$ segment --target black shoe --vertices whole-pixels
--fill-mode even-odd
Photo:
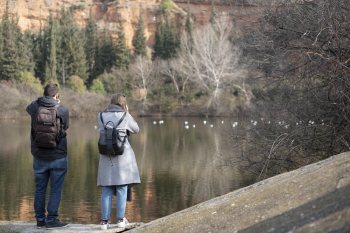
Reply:
[[[46,225],[45,221],[37,221],[37,225],[36,223],[37,228],[42,228],[46,226]]]
[[[68,223],[60,222],[61,221],[57,219],[53,221],[51,221],[46,223],[46,228],[49,229],[54,228],[58,228],[65,227],[69,225]]]

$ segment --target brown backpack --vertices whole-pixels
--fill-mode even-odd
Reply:
[[[58,105],[50,107],[40,106],[39,107],[33,123],[33,139],[37,146],[43,148],[52,149],[56,148],[60,138],[60,133],[61,123],[60,118],[58,115]]]

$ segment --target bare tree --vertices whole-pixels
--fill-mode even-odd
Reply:
[[[147,94],[149,85],[151,82],[151,74],[153,70],[153,66],[151,61],[147,58],[143,56],[140,55],[136,57],[135,61],[131,66],[131,71],[133,74],[133,80],[132,84],[140,93],[140,97],[143,101],[147,99]]]
[[[350,146],[350,61],[350,10],[348,0],[319,0],[313,1],[279,3],[272,6],[261,21],[260,30],[253,32],[241,39],[242,48],[252,68],[258,69],[265,77],[264,82],[266,86],[255,92],[254,100],[255,112],[253,112],[255,118],[271,120],[271,124],[260,122],[251,131],[250,137],[244,137],[246,141],[252,142],[252,152],[248,150],[244,151],[245,157],[250,167],[252,164],[265,173],[276,173],[298,167],[317,160],[348,150]],[[261,159],[257,162],[252,159],[257,153]]]
[[[186,90],[186,88],[190,80],[190,76],[186,75],[184,75],[181,71],[182,67],[179,59],[171,59],[169,60],[162,60],[160,63],[162,75],[171,79],[174,85],[174,87],[177,93],[181,93],[184,94]]]
[[[184,36],[177,60],[178,71],[180,75],[187,78],[191,81],[196,83],[203,89],[208,92],[211,96],[208,107],[214,102],[215,103],[218,101],[223,89],[229,87],[239,89],[242,94],[246,97],[246,101],[249,102],[250,96],[245,84],[245,73],[243,69],[239,67],[238,63],[240,54],[239,50],[233,46],[230,40],[232,29],[229,23],[218,23],[215,27],[208,25],[202,27],[196,30],[193,35],[193,43]]]

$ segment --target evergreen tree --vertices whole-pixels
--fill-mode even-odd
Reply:
[[[87,78],[87,66],[86,57],[84,49],[84,33],[80,30],[76,30],[69,44],[70,50],[71,51],[70,58],[71,58],[70,63],[68,67],[69,68],[68,72],[70,76],[74,75],[78,75],[81,79],[86,80]]]
[[[132,40],[132,44],[134,48],[134,52],[135,56],[139,55],[144,56],[146,56],[146,37],[144,33],[144,22],[143,18],[140,13],[136,29],[134,36]]]
[[[44,55],[45,54],[46,55],[45,60],[45,82],[49,82],[47,81],[52,80],[55,82],[57,81],[57,38],[58,22],[51,17],[53,16],[50,16],[48,22],[48,26],[45,37],[45,45],[46,43]]]
[[[3,55],[3,25],[4,24],[0,23],[0,61]],[[1,81],[1,76],[0,79]]]
[[[176,56],[177,50],[179,48],[180,44],[180,37],[177,29],[174,22],[170,24],[167,16],[165,16],[165,18],[164,22],[160,22],[157,28],[155,39],[154,51],[153,58],[157,58],[158,57],[162,59],[168,59]]]
[[[46,48],[44,38],[44,33],[42,29],[40,29],[39,33],[34,33],[31,35],[32,47],[33,60],[35,65],[34,68],[34,72],[35,76],[39,78],[41,82],[45,82],[45,72],[46,56],[44,53],[46,52]]]
[[[61,12],[59,27],[59,41],[58,54],[58,72],[61,77],[61,82],[65,85],[67,78],[73,75],[77,75],[81,78],[85,80],[87,78],[86,65],[86,57],[84,49],[84,40],[83,34],[76,25],[73,20],[71,13],[62,9]]]
[[[130,51],[126,44],[124,30],[123,26],[121,22],[119,22],[117,30],[117,34],[116,49],[116,64],[115,64],[118,69],[128,69],[128,67],[130,63]]]
[[[14,79],[17,77],[18,73],[18,62],[16,42],[17,38],[15,37],[17,36],[15,32],[13,23],[8,14],[8,10],[4,14],[2,21],[2,40],[3,38],[2,45],[3,49],[2,50],[2,55],[0,59],[0,63],[1,79],[10,80]]]
[[[116,63],[116,53],[112,38],[109,32],[105,30],[104,30],[102,38],[98,40],[98,48],[96,53],[96,57],[95,61],[96,61],[94,69],[94,77],[96,77],[101,74],[105,71],[109,72]]]
[[[167,30],[168,35],[168,39],[169,39],[165,46],[167,47],[167,55],[166,53],[167,58],[172,58],[176,56],[177,52],[177,50],[180,46],[180,34],[178,31],[174,21],[169,25],[169,23],[167,23],[167,27],[169,27],[168,32]]]
[[[154,46],[153,59],[158,58],[162,58],[163,56],[163,46],[164,40],[163,25],[161,21],[159,24],[158,22],[157,29],[155,35],[155,42]]]
[[[94,76],[94,71],[96,62],[98,46],[97,27],[96,23],[93,19],[90,13],[90,16],[85,29],[85,35],[86,41],[85,46],[85,50],[87,65],[88,78],[88,82],[91,83],[92,81],[96,76]]]
[[[0,79],[11,80],[18,79],[21,72],[24,71],[32,71],[33,65],[30,48],[30,42],[27,37],[22,34],[17,24],[17,18],[9,16],[8,3],[7,5],[2,18],[1,25],[1,47],[2,47],[0,59],[0,71],[1,75]]]
[[[191,14],[189,10],[187,13],[185,27],[186,34],[187,38],[187,42],[189,46],[190,51],[192,52],[193,44],[194,43],[193,36],[192,27],[191,18]]]
[[[33,47],[33,44],[31,38],[31,34],[28,30],[22,34],[19,30],[18,33],[19,37],[17,45],[19,61],[20,65],[20,71],[27,71],[31,73],[35,72],[34,71],[34,67],[35,65],[32,51]]]
[[[211,5],[211,13],[209,21],[213,27],[214,26],[215,26],[217,22],[217,14],[215,6],[213,0],[212,0]]]
[[[163,38],[164,36],[163,45],[162,58],[165,59],[167,59],[171,57],[171,55],[173,47],[173,40],[174,42],[173,34],[171,30],[172,30],[170,26],[168,17],[166,14],[163,30]]]
[[[104,72],[104,68],[102,58],[102,40],[98,39],[97,40],[97,49],[95,55],[95,63],[93,69],[93,73],[92,75],[93,77],[97,77]]]
[[[59,78],[60,78],[62,84],[65,85],[68,77],[69,77],[68,67],[70,63],[71,57],[70,45],[70,41],[73,36],[75,28],[73,26],[73,21],[70,14],[62,8],[60,13],[59,26],[59,33],[60,37],[58,39],[59,46],[57,49],[57,57]]]

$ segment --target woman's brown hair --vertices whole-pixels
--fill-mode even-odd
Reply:
[[[121,106],[125,111],[127,111],[126,107],[127,103],[126,104],[126,99],[125,95],[118,93],[119,94],[114,94],[111,98],[111,99],[110,103],[112,104]]]

